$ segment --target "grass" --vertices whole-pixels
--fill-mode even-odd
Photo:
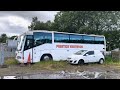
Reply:
[[[35,69],[42,70],[61,70],[65,68],[70,65],[71,64],[69,64],[65,61],[40,61],[42,62],[38,62],[34,64],[30,65],[30,67],[28,68],[35,70]],[[16,61],[14,58],[10,58],[10,59],[5,60],[5,64],[8,65],[18,65],[17,59]],[[27,68],[26,66],[25,68]]]
[[[103,64],[108,65],[120,65],[120,60],[112,59],[112,57],[106,57],[105,59],[105,63]]]
[[[60,70],[66,68],[68,65],[69,64],[65,61],[42,61],[40,62],[39,62],[33,65],[32,68],[33,69],[40,68],[40,69],[53,70]]]
[[[18,64],[17,60],[14,59],[14,58],[10,58],[4,61],[6,62],[3,62],[7,65],[17,65]]]
[[[69,69],[72,68],[70,69],[77,68],[76,66],[72,65],[71,66],[68,62],[64,61],[40,61],[42,62],[38,62],[34,64],[30,65],[30,67],[29,68],[33,70],[60,70]],[[116,60],[114,60],[110,57],[106,57],[105,61],[103,65],[104,66],[113,66],[120,67],[120,61]],[[17,65],[18,63],[14,58],[10,58],[10,59],[5,60],[5,64],[8,65]],[[95,65],[96,67],[96,64],[89,64],[91,65]],[[99,65],[98,63],[97,65]],[[26,66],[25,68],[27,68]]]

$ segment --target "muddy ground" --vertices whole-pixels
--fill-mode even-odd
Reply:
[[[5,77],[11,79],[10,76],[16,76],[13,78],[18,79],[120,79],[120,67],[119,65],[115,66],[117,65],[107,65],[91,64],[87,64],[82,66],[76,65],[69,65],[65,68],[63,68],[59,70],[51,70],[38,68],[36,69],[37,68],[32,68],[32,65],[29,66],[29,65],[22,66],[18,65],[10,65],[6,68],[0,68],[0,77],[1,79],[5,79]],[[8,75],[9,77],[7,77]]]

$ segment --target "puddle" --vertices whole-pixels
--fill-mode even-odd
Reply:
[[[17,77],[15,76],[5,76],[1,77],[1,79],[17,79]]]
[[[32,75],[28,75],[16,77],[19,79],[61,79],[65,77],[64,75],[56,74],[36,74]]]
[[[77,71],[78,72],[70,73],[69,74],[80,76],[85,79],[99,79],[100,78],[101,80],[101,76],[104,76],[103,79],[105,79],[105,74],[106,73],[100,72],[95,72],[85,71],[81,72]]]
[[[61,79],[65,77],[62,75],[56,74],[52,74],[54,75],[49,75],[48,78],[51,79]]]

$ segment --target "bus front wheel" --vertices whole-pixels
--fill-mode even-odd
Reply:
[[[45,54],[47,55],[44,55],[41,57],[41,61],[47,61],[52,60],[52,56],[49,54]]]

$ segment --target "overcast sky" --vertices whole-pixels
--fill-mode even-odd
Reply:
[[[32,20],[32,16],[33,17],[37,16],[40,21],[47,22],[45,21],[49,20],[53,21],[54,19],[55,13],[56,15],[58,11],[0,11],[0,34],[3,34],[4,33],[8,35],[9,36],[18,35],[23,33],[24,32],[28,31],[28,27],[30,24]]]

